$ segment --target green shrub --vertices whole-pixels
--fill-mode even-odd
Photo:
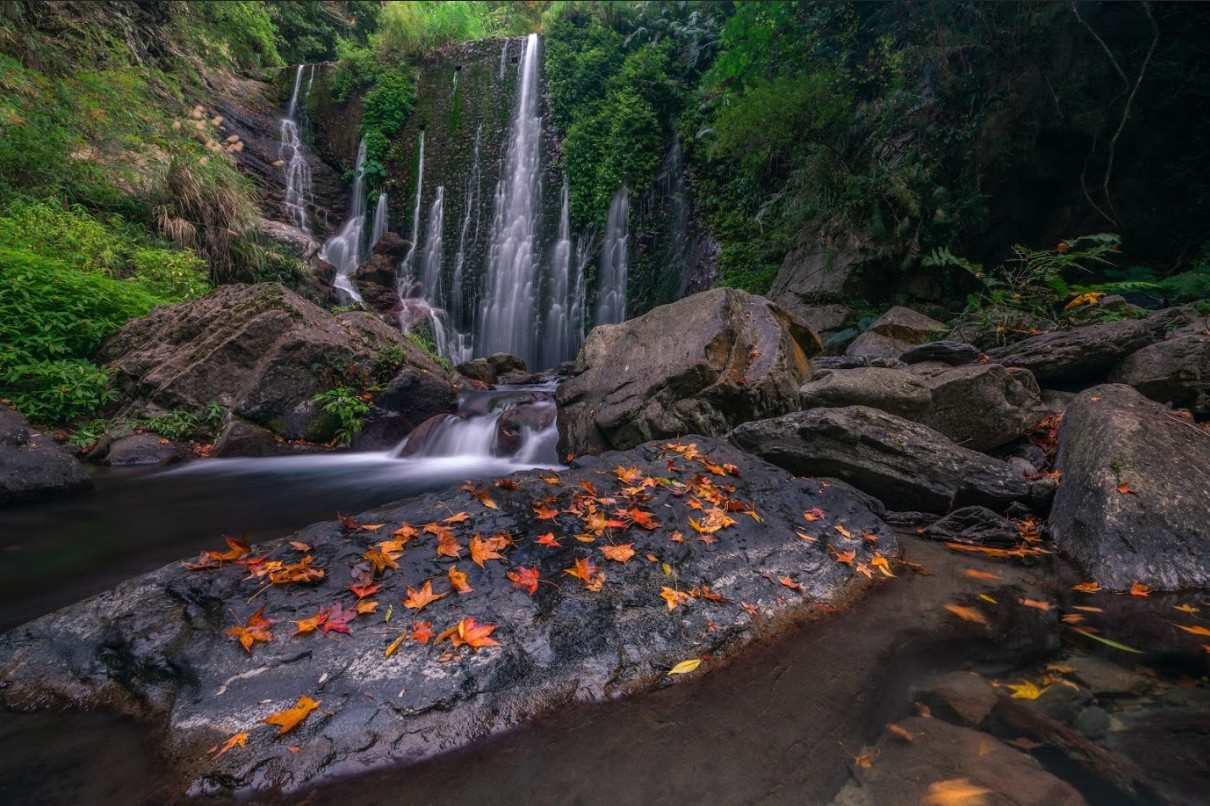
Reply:
[[[65,359],[24,363],[10,362],[11,356],[0,350],[0,396],[8,399],[23,413],[33,421],[56,424],[66,423],[77,417],[90,415],[112,399],[113,393],[109,386],[110,378],[107,370],[82,359]]]
[[[313,400],[321,405],[325,412],[335,415],[338,421],[336,432],[336,443],[343,447],[348,446],[356,434],[360,432],[364,426],[363,416],[369,412],[369,405],[357,396],[354,390],[347,387],[341,386],[316,395]]]

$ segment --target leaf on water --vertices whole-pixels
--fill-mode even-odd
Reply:
[[[1187,604],[1174,606],[1173,609],[1186,614],[1194,615],[1200,612],[1199,608]]]
[[[671,676],[691,673],[699,667],[702,661],[701,659],[688,659],[678,663],[669,670],[667,674]]]
[[[280,726],[277,735],[279,737],[289,732],[299,725],[313,711],[318,708],[322,701],[316,701],[304,695],[297,702],[293,707],[270,715],[263,720],[264,723]]]
[[[615,546],[602,546],[601,551],[608,560],[625,564],[636,554],[632,544],[623,544]]]
[[[236,747],[244,748],[249,737],[249,733],[245,732],[241,732],[230,737],[226,741],[213,757],[216,759]],[[214,748],[210,751],[213,752]]]
[[[532,567],[518,566],[516,569],[507,573],[508,579],[513,582],[516,586],[525,591],[531,596],[535,594],[538,587],[539,579],[539,572],[536,566]]]
[[[1136,581],[1132,585],[1130,589],[1130,595],[1138,597],[1149,597],[1151,590],[1149,586]]]
[[[971,568],[967,568],[963,570],[963,574],[969,578],[981,580],[998,580],[1002,578],[994,573]]]
[[[944,605],[945,609],[963,620],[979,624],[985,626],[989,626],[989,623],[984,615],[978,611],[972,608],[965,607],[950,603]]]
[[[1085,612],[1100,613],[1104,612],[1103,608],[1092,606],[1087,606],[1073,605],[1072,608],[1076,610],[1084,611]]]
[[[1190,626],[1184,625],[1174,625],[1179,629],[1192,634],[1202,636],[1210,636],[1210,629],[1200,625],[1194,625]]]
[[[445,597],[448,594],[434,594],[432,590],[432,582],[427,580],[419,592],[409,586],[407,587],[408,597],[401,601],[405,607],[419,611],[431,603]]]
[[[451,586],[458,594],[464,594],[473,592],[473,588],[467,583],[467,573],[460,571],[453,564],[448,571],[448,575]]]
[[[1085,619],[1084,615],[1077,613],[1073,613],[1069,614],[1062,615],[1061,621],[1068,624],[1076,624],[1081,622]]]
[[[876,552],[870,562],[871,567],[878,569],[885,577],[895,577],[895,574],[891,571],[888,559],[880,553]]]
[[[1143,654],[1141,651],[1115,641],[1096,635],[1088,629],[1080,628],[1073,628],[1073,631],[1106,645],[1119,650],[1135,654]]]
[[[928,791],[921,797],[920,806],[985,806],[990,802],[986,796],[992,794],[992,790],[972,783],[969,779],[962,778],[938,781],[930,785]]]
[[[917,735],[912,733],[896,723],[888,723],[885,728],[893,735],[907,742],[913,742]]]
[[[982,593],[978,595],[979,600],[980,599],[994,605],[998,605],[998,601],[993,597],[985,593]]]
[[[245,625],[232,627],[227,630],[225,634],[235,636],[246,652],[251,653],[253,645],[258,642],[272,642],[274,639],[269,628],[275,621],[264,617],[264,606],[246,620]]]
[[[1048,688],[1041,688],[1031,681],[1026,680],[1019,684],[1006,684],[1005,686],[1011,693],[1011,697],[1015,699],[1034,700],[1038,699]]]
[[[1072,590],[1083,593],[1091,594],[1101,592],[1101,589],[1098,582],[1094,580],[1078,584],[1072,586]]]
[[[1053,608],[1050,602],[1023,597],[1018,601],[1024,606],[1044,611],[1049,611]]]

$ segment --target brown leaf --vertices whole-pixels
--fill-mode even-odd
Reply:
[[[311,551],[312,547],[308,544],[304,542],[298,541],[289,541],[289,545],[293,548],[297,550],[305,553]]]
[[[502,559],[502,556],[495,550],[499,544],[493,539],[484,540],[477,532],[472,538],[470,544],[470,553],[472,561],[481,567],[483,567],[485,561],[492,559]]]
[[[401,601],[405,607],[419,611],[433,602],[445,597],[448,594],[434,594],[432,590],[432,582],[427,580],[419,592],[409,586],[407,587],[408,597]]]
[[[1023,597],[1018,601],[1024,606],[1044,611],[1048,611],[1052,609],[1051,603],[1041,600],[1037,600],[1025,597]]]
[[[1101,590],[1098,582],[1094,580],[1091,581],[1077,584],[1072,587],[1072,590],[1083,593],[1091,594],[1099,592]]]
[[[896,723],[888,723],[885,728],[893,735],[905,741],[910,742],[914,741],[917,736]]]
[[[297,727],[310,713],[319,707],[322,701],[316,701],[304,695],[297,702],[293,707],[270,715],[262,721],[266,723],[279,726],[277,736],[281,736]]]
[[[994,573],[971,568],[963,569],[963,574],[969,578],[981,580],[998,580],[1002,578]]]
[[[636,554],[632,544],[624,544],[616,546],[602,546],[601,551],[608,560],[625,564]]]
[[[377,600],[357,600],[355,607],[357,615],[371,614],[375,612],[379,604]]]
[[[473,592],[473,589],[467,582],[467,577],[466,573],[460,571],[454,566],[449,567],[448,575],[451,586],[457,593],[462,594]]]

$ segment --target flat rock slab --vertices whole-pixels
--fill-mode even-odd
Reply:
[[[1106,588],[1125,591],[1137,581],[1161,591],[1210,587],[1210,435],[1125,385],[1111,384],[1086,389],[1070,405],[1061,424],[1056,468],[1063,474],[1049,521],[1056,546]]]
[[[672,446],[656,443],[586,461],[564,472],[526,471],[503,483],[421,496],[340,522],[314,524],[288,540],[256,548],[245,561],[203,571],[171,565],[0,636],[0,697],[11,707],[108,708],[136,715],[162,727],[165,750],[193,794],[298,788],[317,779],[388,763],[419,760],[513,726],[572,701],[598,700],[662,685],[677,662],[704,658],[703,667],[762,636],[857,598],[876,559],[897,552],[892,531],[842,486],[797,479],[716,439],[686,438]],[[406,524],[419,531],[385,565],[365,599],[379,604],[338,632],[295,634],[295,625],[338,603],[350,610],[356,601],[348,586],[369,552]],[[496,628],[489,636],[501,645],[472,649],[409,637],[420,621],[439,634],[469,618]],[[298,564],[307,557],[326,574],[315,582],[273,585],[252,575],[272,563]],[[321,704],[281,740],[263,719],[292,706],[304,695]],[[262,608],[273,638],[244,651],[229,632]],[[468,557],[477,536],[510,535],[500,559]],[[440,598],[416,612],[402,601],[427,583]],[[508,578],[534,568],[540,577],[532,595]],[[206,749],[245,732],[246,744],[216,757]],[[626,546],[636,553],[624,563],[609,560],[604,549]],[[451,567],[466,574],[467,594],[451,590]],[[438,554],[442,540],[458,558]],[[587,570],[588,583],[566,572]]]

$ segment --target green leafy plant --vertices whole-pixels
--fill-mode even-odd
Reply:
[[[347,447],[364,426],[364,415],[369,412],[369,405],[350,388],[342,386],[317,394],[313,399],[327,412],[336,416],[338,423],[335,434],[335,441],[339,446]]]

